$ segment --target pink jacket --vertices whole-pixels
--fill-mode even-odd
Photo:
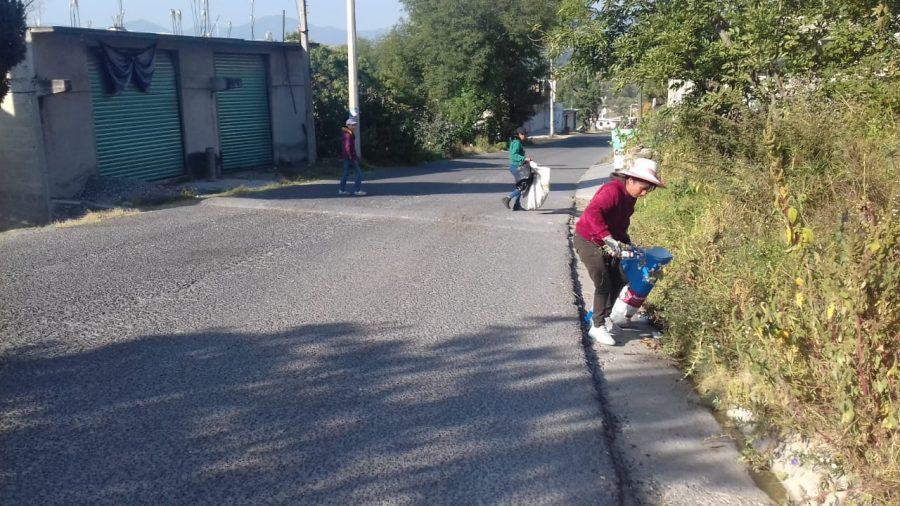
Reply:
[[[340,156],[339,158],[354,161],[358,159],[355,147],[355,137],[352,131],[346,127],[342,127],[342,146]]]
[[[600,245],[606,237],[611,235],[615,240],[627,243],[631,242],[628,233],[630,218],[634,211],[634,207],[637,199],[631,196],[626,192],[624,183],[618,179],[613,179],[598,190],[576,224],[575,232],[586,240]]]

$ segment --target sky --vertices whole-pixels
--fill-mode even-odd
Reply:
[[[169,9],[181,9],[185,27],[194,26],[191,11],[191,0],[123,0],[125,8],[125,21],[146,20],[165,27],[171,26]],[[358,30],[372,30],[392,27],[404,15],[400,0],[356,0]],[[344,27],[346,23],[346,0],[307,0],[309,23],[318,26]],[[82,25],[86,27],[88,19],[92,21],[94,28],[112,25],[112,18],[117,10],[118,0],[78,0]],[[250,0],[209,0],[213,19],[219,17],[223,25],[230,20],[236,27],[250,22]],[[34,0],[43,4],[42,25],[69,25],[69,0]],[[256,18],[272,15],[281,15],[282,10],[286,10],[288,17],[297,18],[297,2],[293,0],[256,0],[255,12]]]

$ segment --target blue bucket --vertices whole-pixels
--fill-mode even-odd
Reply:
[[[636,248],[634,256],[621,259],[621,266],[631,291],[641,297],[646,297],[652,289],[655,282],[655,276],[663,266],[671,262],[673,256],[667,249],[660,247],[646,249]]]

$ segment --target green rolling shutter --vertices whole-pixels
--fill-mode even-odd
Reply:
[[[273,152],[266,63],[262,55],[224,54],[215,54],[215,76],[225,78],[238,78],[242,80],[242,87],[216,93],[217,113],[221,153],[224,170],[230,170],[269,167],[273,165]]]
[[[90,54],[89,61],[94,126],[99,173],[104,176],[116,176],[149,181],[163,179],[184,174],[184,161],[182,133],[176,74],[170,53],[158,51],[156,57],[156,66],[151,86],[147,93],[141,92],[132,83],[119,95],[106,94],[99,54]]]

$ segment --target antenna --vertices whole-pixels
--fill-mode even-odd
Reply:
[[[211,37],[216,28],[217,18],[214,24],[211,19],[212,17],[210,10],[210,4],[209,0],[191,0],[191,9],[194,22],[195,35],[202,37]]]
[[[229,20],[227,24],[226,34],[226,38],[231,38],[232,27],[233,27],[232,21]]]
[[[43,21],[44,7],[43,0],[34,0],[32,3],[25,2],[25,6],[28,10],[28,15],[30,18],[33,26],[41,26]]]
[[[171,8],[170,13],[172,25],[172,33],[175,35],[183,35],[183,31],[182,10],[172,9]]]
[[[124,0],[118,0],[118,11],[116,15],[113,19],[113,28],[123,30],[124,28],[125,9],[124,8]]]
[[[80,14],[80,10],[78,0],[70,0],[70,26],[75,27],[81,27]]]

